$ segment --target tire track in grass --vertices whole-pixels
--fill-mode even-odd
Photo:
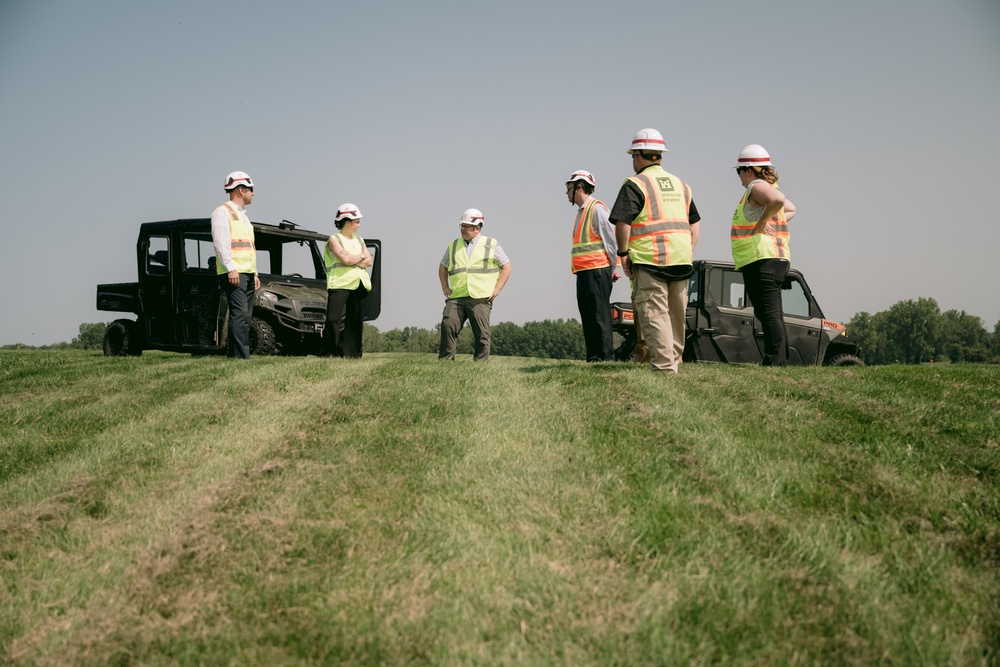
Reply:
[[[232,366],[223,361],[215,368],[228,370],[219,381],[180,396],[150,411],[140,420],[126,422],[97,436],[93,457],[81,460],[69,477],[91,474],[95,482],[116,487],[107,497],[108,514],[98,523],[76,516],[67,516],[62,530],[73,538],[67,551],[50,560],[49,535],[27,535],[19,579],[34,582],[29,594],[43,605],[59,607],[63,612],[42,622],[22,623],[33,629],[11,642],[10,655],[16,659],[71,661],[73,655],[86,662],[114,655],[120,649],[130,652],[150,639],[140,629],[159,625],[166,616],[182,618],[169,610],[204,597],[196,588],[177,591],[164,584],[179,571],[225,550],[211,519],[214,506],[248,491],[241,489],[271,467],[278,466],[291,441],[304,437],[301,425],[320,408],[314,389],[326,385],[344,386],[335,375],[324,372],[331,367],[364,375],[385,361],[366,361],[350,366],[311,358],[295,360],[256,360],[232,373]],[[143,449],[159,450],[155,464],[134,466],[126,463]],[[216,419],[219,400],[232,409],[248,411],[247,419]],[[119,465],[111,477],[102,472],[109,458]],[[288,382],[297,375],[303,382]]]

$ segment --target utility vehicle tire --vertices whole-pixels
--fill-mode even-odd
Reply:
[[[271,325],[267,322],[257,317],[252,317],[249,334],[250,349],[251,355],[255,355],[264,356],[277,354],[277,343],[275,333]]]
[[[108,325],[103,341],[103,347],[104,355],[109,357],[120,356],[141,356],[142,348],[137,331],[136,323],[130,320],[118,319]]]
[[[622,335],[622,342],[614,351],[616,361],[623,362],[632,360],[637,341],[637,339],[633,330],[630,335],[627,333]]]
[[[849,354],[840,354],[831,358],[827,365],[832,366],[865,366],[864,362],[859,357]]]

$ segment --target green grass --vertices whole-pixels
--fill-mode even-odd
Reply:
[[[81,351],[0,351],[0,662],[29,665],[525,664],[620,665],[996,665],[1000,654],[1000,368],[984,366],[771,369],[686,364],[677,378],[664,377],[633,366],[494,357],[489,365],[438,362],[429,355],[372,354],[359,361],[260,357],[248,363],[159,353],[112,360]]]

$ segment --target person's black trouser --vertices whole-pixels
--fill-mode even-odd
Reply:
[[[580,271],[576,274],[577,280],[576,293],[585,342],[586,360],[589,362],[614,360],[612,329],[612,316],[610,306],[610,297],[612,289],[612,269],[608,267]]]
[[[782,301],[782,287],[790,265],[787,260],[771,259],[762,259],[741,268],[747,293],[751,300],[756,318],[760,321],[764,336],[764,353],[761,365],[770,366],[785,366],[787,362],[787,336],[783,314]]]
[[[254,297],[254,273],[239,273],[239,287],[234,287],[229,283],[228,274],[221,274],[220,281],[225,291],[229,310],[227,357],[245,359],[250,359],[250,346],[249,335]]]
[[[328,289],[327,317],[323,335],[324,354],[328,356],[336,356],[350,358],[361,358],[363,349],[362,340],[364,317],[364,302],[368,292],[364,285],[359,285],[355,290],[338,289]]]

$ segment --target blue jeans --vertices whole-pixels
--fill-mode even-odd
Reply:
[[[741,268],[747,293],[751,300],[756,318],[760,321],[764,336],[764,352],[762,366],[787,366],[787,336],[783,314],[782,297],[782,289],[789,267],[788,260],[772,259],[762,259]]]

